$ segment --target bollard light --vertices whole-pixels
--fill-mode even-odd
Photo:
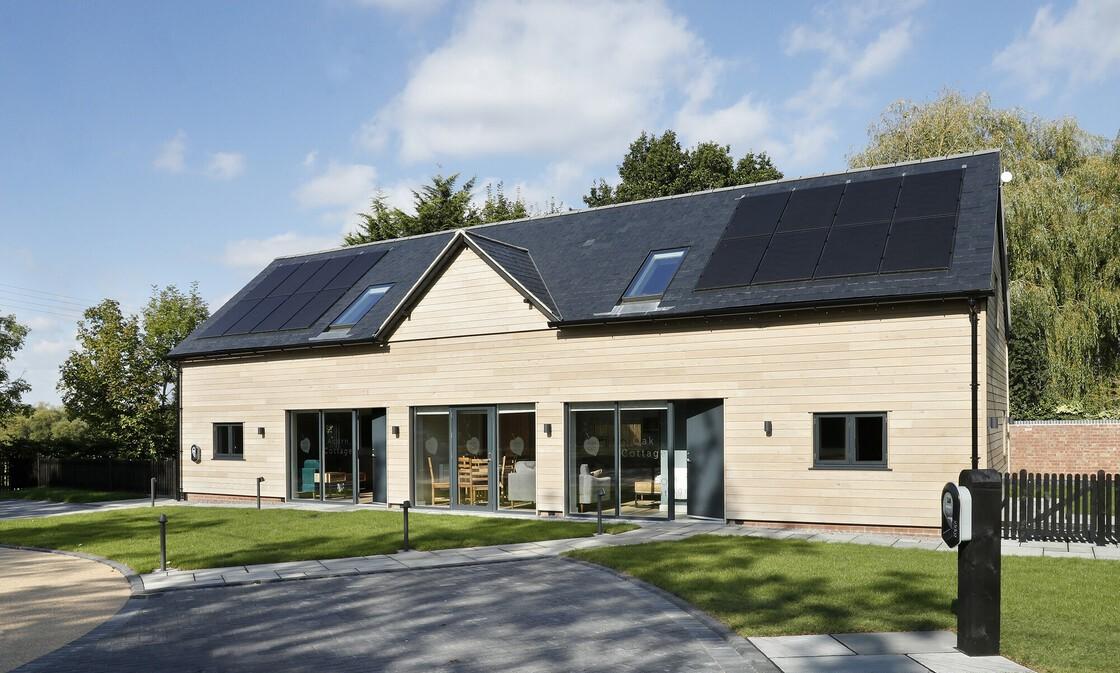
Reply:
[[[155,507],[156,493],[156,488],[157,480],[155,476],[150,479],[150,489],[151,507]]]
[[[256,506],[259,511],[261,508],[261,483],[265,481],[265,478],[262,476],[258,476],[256,480]]]
[[[406,500],[401,503],[401,508],[403,512],[403,547],[402,551],[410,551],[409,532],[409,510],[411,506],[410,500]]]
[[[167,571],[166,539],[166,527],[168,519],[166,514],[161,514],[159,518],[160,532],[160,567],[161,571]]]
[[[597,495],[597,531],[596,535],[600,536],[604,534],[603,523],[603,499],[606,494],[604,489],[600,488]]]

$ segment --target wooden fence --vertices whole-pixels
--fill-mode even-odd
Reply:
[[[1023,541],[1036,540],[1092,543],[1098,545],[1120,543],[1120,474],[1107,474],[1102,470],[1094,474],[1067,474],[1033,473],[1022,472],[1003,474],[1002,538]]]
[[[173,458],[146,460],[60,458],[40,456],[32,459],[0,459],[0,488],[24,488],[38,486],[48,486],[148,494],[150,489],[150,479],[155,476],[157,496],[175,497],[178,491],[177,461]]]

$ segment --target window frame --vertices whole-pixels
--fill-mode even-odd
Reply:
[[[680,247],[657,249],[649,252],[626,287],[620,298],[619,303],[625,303],[657,300],[663,297],[665,293],[679,271],[689,250],[689,246],[680,246]],[[629,295],[638,280],[653,262],[655,256],[668,253],[680,253],[679,261],[663,290],[655,294]]]
[[[244,422],[216,422],[212,424],[213,426],[213,445],[212,458],[215,460],[244,460],[244,453],[245,449],[244,440]],[[228,444],[231,450],[229,453],[223,453],[219,452],[219,432],[224,432],[228,434]],[[232,450],[235,444],[233,436],[234,428],[240,428],[241,432],[241,444],[239,453],[233,453]]]
[[[812,417],[813,429],[813,469],[834,469],[879,470],[889,469],[888,424],[888,412],[814,412]],[[857,461],[856,430],[858,418],[877,418],[882,420],[882,459],[874,461]],[[821,418],[843,418],[845,422],[845,458],[841,460],[821,460],[820,455],[820,422]]]
[[[348,304],[346,308],[333,320],[328,325],[328,330],[340,330],[352,328],[356,325],[386,296],[393,286],[393,283],[383,283],[379,284],[372,284],[368,286]],[[383,290],[374,302],[355,320],[351,322],[341,322],[342,317],[346,315],[356,304],[369,294],[371,290],[384,288]]]

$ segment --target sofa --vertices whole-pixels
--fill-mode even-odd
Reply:
[[[535,502],[536,498],[535,481],[535,461],[516,461],[507,478],[507,499],[511,502]]]

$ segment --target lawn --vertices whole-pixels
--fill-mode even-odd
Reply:
[[[0,500],[35,500],[70,503],[88,503],[143,498],[148,494],[117,491],[106,491],[53,487],[32,487],[23,489],[9,490],[0,490]]]
[[[739,537],[699,536],[680,541],[576,551],[571,555],[628,573],[680,596],[746,636],[944,629],[955,629],[956,555],[940,552],[855,545]],[[1120,578],[1120,562],[1034,557],[1004,557],[1002,568],[1002,654],[1043,673],[1113,673],[1120,651],[1120,602],[1116,599]]]
[[[85,552],[119,561],[142,573],[158,568],[158,515],[168,515],[168,564],[179,569],[190,569],[392,553],[402,546],[402,513],[395,511],[316,512],[303,510],[195,507],[148,507],[54,517],[0,521],[0,543]],[[490,545],[591,536],[595,531],[595,523],[533,519],[417,514],[410,514],[410,547],[423,550]],[[618,533],[636,527],[630,524],[610,524],[607,532]]]

